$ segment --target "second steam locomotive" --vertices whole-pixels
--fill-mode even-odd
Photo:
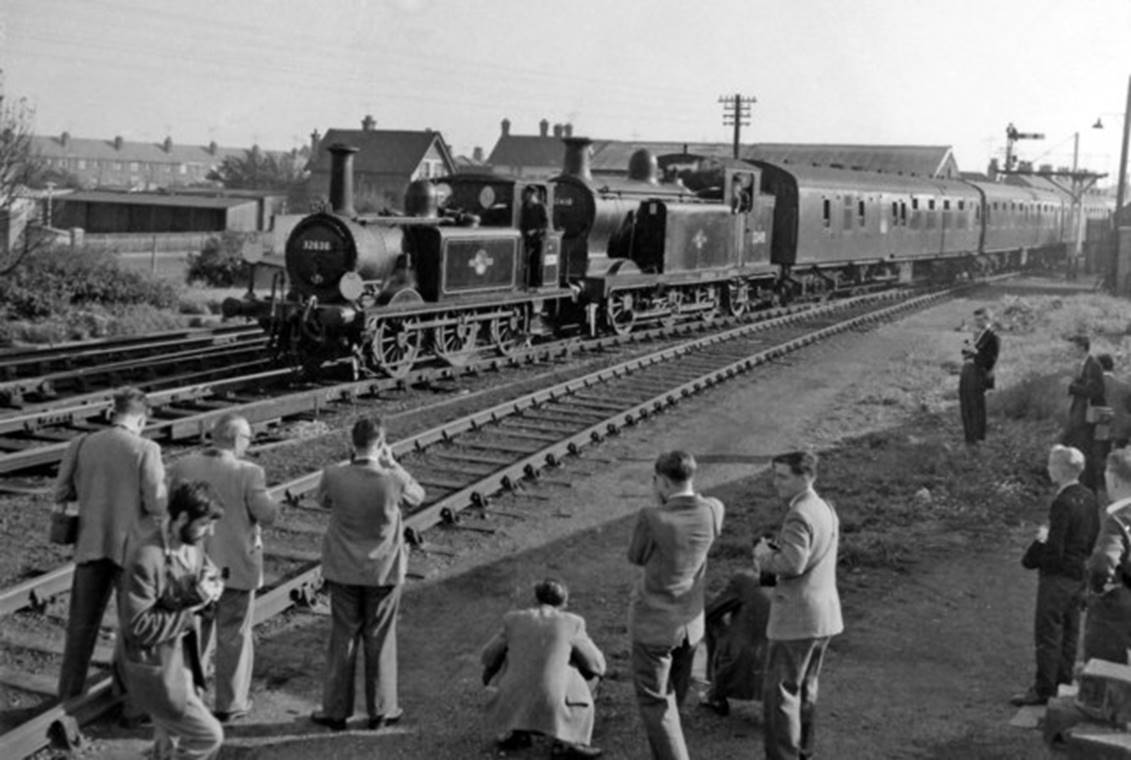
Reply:
[[[460,366],[484,349],[509,355],[535,335],[625,333],[644,325],[731,315],[793,299],[854,292],[884,284],[1053,261],[1064,256],[1075,225],[1071,200],[1057,192],[1005,185],[747,161],[716,162],[708,182],[660,183],[656,158],[644,150],[633,154],[625,177],[595,179],[589,168],[588,139],[569,137],[562,175],[543,181],[489,174],[462,174],[411,183],[405,196],[405,216],[362,216],[353,211],[353,148],[332,145],[331,210],[304,217],[288,236],[283,255],[255,262],[275,268],[271,293],[226,304],[226,314],[256,317],[271,334],[276,346],[309,367],[347,358],[358,371],[401,377],[424,359]]]

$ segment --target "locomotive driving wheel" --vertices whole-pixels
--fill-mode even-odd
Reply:
[[[470,315],[466,313],[449,312],[441,316],[442,324],[433,330],[433,342],[436,355],[452,366],[461,367],[466,365],[474,353],[479,324],[471,319]]]
[[[525,328],[525,321],[522,307],[515,307],[507,315],[496,317],[490,321],[490,331],[492,344],[502,356],[511,357],[519,350],[529,344],[529,337],[528,332]]]
[[[412,368],[419,353],[422,332],[418,327],[419,319],[412,317],[381,319],[373,318],[374,324],[371,331],[372,360],[375,367],[390,377],[399,378],[406,376]]]
[[[636,321],[636,314],[634,308],[634,296],[631,292],[623,291],[611,293],[606,303],[606,320],[609,327],[613,332],[619,335],[626,335],[632,331]]]

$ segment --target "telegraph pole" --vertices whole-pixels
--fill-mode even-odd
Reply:
[[[744,97],[737,93],[732,96],[720,96],[717,101],[724,106],[723,125],[733,125],[734,129],[733,142],[733,157],[738,160],[740,153],[740,135],[742,126],[750,126],[751,105],[757,101],[755,96]]]

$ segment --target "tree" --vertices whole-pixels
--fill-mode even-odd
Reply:
[[[277,155],[264,152],[256,147],[246,151],[244,157],[232,156],[226,157],[218,168],[208,175],[209,179],[219,181],[227,188],[289,191],[294,186],[302,183],[305,173],[299,159],[287,154]]]
[[[0,70],[0,215],[14,214],[14,206],[20,189],[29,186],[40,169],[41,162],[33,150],[32,139],[32,125],[33,111],[25,98],[13,98],[5,92],[3,74]],[[0,245],[0,276],[7,275],[15,269],[31,249],[27,239],[28,231],[25,227],[23,234],[24,238],[11,245]]]

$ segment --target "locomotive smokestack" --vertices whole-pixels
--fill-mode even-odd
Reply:
[[[329,146],[331,157],[330,196],[331,208],[334,214],[353,218],[356,214],[354,207],[353,168],[354,155],[360,149],[339,143]]]
[[[562,139],[566,147],[563,165],[563,174],[575,176],[587,181],[592,181],[589,147],[593,142],[587,137],[571,137]]]

